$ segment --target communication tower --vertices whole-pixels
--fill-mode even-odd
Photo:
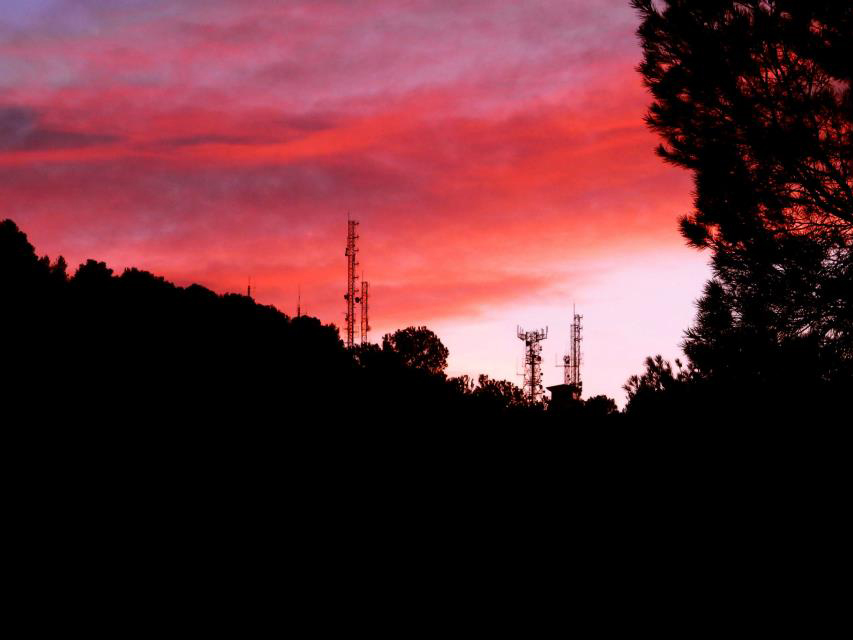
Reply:
[[[361,296],[360,300],[361,304],[361,329],[360,333],[361,339],[361,344],[364,345],[368,343],[368,333],[370,329],[368,314],[369,284],[368,282],[363,280],[361,283]]]
[[[347,292],[344,296],[347,302],[346,321],[346,327],[347,333],[346,344],[347,348],[352,349],[355,344],[354,336],[355,332],[355,305],[361,302],[359,295],[357,272],[358,265],[357,258],[358,249],[357,244],[358,237],[357,232],[358,221],[349,219],[348,215],[348,226],[347,245],[345,253],[347,260]]]
[[[531,331],[524,331],[521,327],[517,327],[517,337],[525,343],[524,370],[524,381],[523,386],[525,393],[530,400],[538,402],[543,399],[543,391],[541,369],[541,341],[547,338],[548,328]]]
[[[570,384],[575,386],[579,392],[582,387],[581,374],[581,370],[582,354],[581,350],[582,334],[582,315],[577,314],[573,305],[573,321],[570,328],[570,352],[563,357],[564,379],[564,384]]]

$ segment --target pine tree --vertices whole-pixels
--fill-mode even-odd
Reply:
[[[687,331],[684,349],[700,378],[777,385],[793,376],[810,384],[849,379],[853,368],[853,95],[853,3],[832,1],[715,0],[707,2],[634,0],[643,21],[638,31],[645,55],[639,69],[653,97],[646,123],[664,139],[657,152],[664,160],[693,172],[695,188],[694,209],[680,220],[681,232],[690,245],[712,251],[713,277],[700,301],[696,323]]]

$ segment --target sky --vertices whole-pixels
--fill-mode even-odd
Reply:
[[[558,359],[567,351],[573,304],[583,316],[584,395],[608,394],[623,405],[625,379],[641,370],[647,354],[676,358],[708,272],[707,255],[686,247],[677,230],[677,218],[691,209],[691,176],[654,156],[657,139],[642,123],[650,98],[636,70],[641,53],[635,31],[639,21],[626,0],[291,0],[0,0],[0,218],[13,218],[40,254],[63,255],[72,266],[94,257],[118,271],[135,265],[183,285],[197,282],[219,292],[244,292],[251,276],[255,299],[293,315],[300,286],[303,311],[343,327],[345,310],[347,214],[360,221],[360,266],[370,284],[371,341],[396,328],[425,325],[435,331],[450,351],[448,374],[487,374],[519,383],[523,350],[515,329],[549,328],[542,355],[545,385],[562,382]]]

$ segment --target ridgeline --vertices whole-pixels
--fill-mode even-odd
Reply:
[[[181,287],[148,272],[130,267],[118,275],[104,263],[89,259],[70,276],[64,258],[39,257],[23,232],[10,219],[0,223],[0,289],[4,300],[3,331],[9,346],[9,398],[30,414],[50,416],[58,420],[80,419],[93,424],[203,425],[244,424],[301,430],[321,424],[362,429],[378,426],[417,424],[485,424],[491,422],[555,423],[618,420],[614,402],[579,402],[561,412],[547,411],[541,403],[529,403],[515,384],[482,376],[476,380],[446,377],[447,350],[427,327],[409,327],[385,336],[381,345],[369,344],[347,351],[336,327],[307,316],[292,317],[240,294],[217,294],[197,284]]]

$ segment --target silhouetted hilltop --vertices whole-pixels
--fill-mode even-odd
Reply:
[[[808,412],[818,415],[844,403],[849,377],[820,386],[797,385],[796,372],[805,370],[793,353],[776,366],[779,375],[765,379],[742,377],[741,382],[700,377],[692,366],[675,370],[660,358],[647,360],[645,373],[628,381],[628,412],[621,414],[607,397],[540,404],[529,402],[515,384],[486,376],[449,378],[445,374],[448,352],[437,336],[426,327],[409,327],[384,336],[382,342],[346,350],[336,327],[307,316],[292,317],[240,294],[218,294],[196,284],[180,288],[160,277],[132,267],[117,275],[104,263],[89,259],[70,276],[64,258],[39,257],[23,232],[9,219],[0,223],[0,294],[3,300],[2,333],[6,347],[5,398],[31,420],[49,420],[51,424],[140,425],[153,429],[179,425],[184,429],[267,429],[297,433],[328,428],[362,433],[376,427],[461,426],[470,429],[502,424],[570,427],[655,422],[661,427],[715,423],[725,416],[756,418]]]
[[[299,429],[314,428],[321,422],[344,428],[431,423],[438,425],[460,422],[474,425],[491,421],[544,421],[544,406],[527,402],[517,385],[504,381],[446,377],[447,350],[427,327],[410,327],[385,336],[383,342],[346,350],[336,327],[310,317],[289,317],[272,306],[262,305],[243,295],[215,293],[196,284],[183,288],[145,271],[130,267],[118,275],[104,263],[89,259],[70,276],[64,258],[39,257],[23,233],[10,219],[0,223],[0,285],[4,302],[3,331],[15,363],[10,382],[11,396],[35,411],[62,420],[74,415],[97,424],[135,422],[156,426],[177,422],[192,427],[226,423]],[[616,412],[612,402],[596,411],[602,417]]]

